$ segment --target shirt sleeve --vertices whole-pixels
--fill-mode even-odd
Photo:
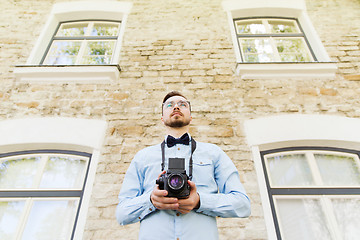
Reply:
[[[234,217],[246,217],[250,216],[251,211],[250,204],[250,200],[246,194],[245,190],[240,181],[239,175],[237,170],[235,166],[229,157],[219,148],[219,153],[214,163],[214,174],[215,180],[218,186],[218,193],[211,193],[199,192],[200,200],[200,208],[195,211],[210,216],[227,218]]]
[[[143,192],[143,188],[142,185],[143,181],[143,177],[140,173],[141,169],[138,169],[136,161],[138,156],[135,156],[128,169],[125,176],[119,196],[119,203],[116,210],[116,218],[120,225],[124,225],[133,223],[137,222],[141,220],[156,210],[150,200],[151,191]]]

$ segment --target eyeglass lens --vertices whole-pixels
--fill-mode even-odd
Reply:
[[[163,105],[167,108],[172,108],[176,106],[174,105],[176,105],[181,108],[187,108],[189,107],[189,103],[185,101],[181,101],[175,102],[171,101],[166,103]]]

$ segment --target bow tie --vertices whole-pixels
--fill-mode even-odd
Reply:
[[[177,144],[180,144],[189,145],[189,136],[186,132],[182,137],[178,138],[175,138],[169,135],[167,138],[166,142],[168,147],[170,148]]]

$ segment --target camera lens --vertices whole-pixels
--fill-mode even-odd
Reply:
[[[171,175],[168,180],[169,185],[172,189],[177,190],[181,189],[182,188],[184,184],[184,180],[183,177],[177,174],[173,174],[175,175]]]

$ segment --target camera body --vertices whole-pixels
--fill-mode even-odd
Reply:
[[[155,183],[159,185],[159,189],[168,191],[168,195],[165,197],[173,197],[181,199],[188,198],[190,194],[190,187],[188,183],[189,178],[186,173],[185,166],[185,158],[169,158],[168,170],[157,179]]]

